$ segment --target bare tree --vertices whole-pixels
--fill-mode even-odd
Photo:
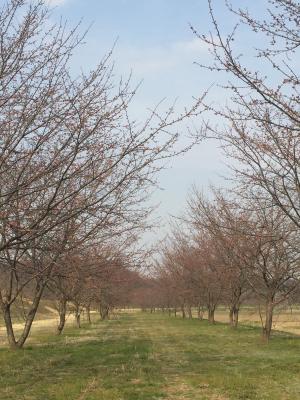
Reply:
[[[245,240],[247,240],[247,245],[236,249],[238,255],[244,263],[247,280],[260,304],[263,302],[264,313],[261,315],[263,327],[263,336],[268,341],[271,334],[273,319],[273,314],[275,307],[287,301],[299,285],[299,237],[295,228],[289,219],[282,212],[275,208],[264,208],[262,205],[259,212],[254,214],[245,222],[244,227]]]
[[[261,199],[272,198],[274,205],[282,209],[298,230],[300,226],[300,182],[299,178],[300,164],[300,130],[299,91],[300,79],[297,64],[300,46],[299,2],[292,0],[268,0],[269,6],[263,17],[257,17],[244,9],[235,9],[227,3],[229,11],[239,20],[231,33],[227,35],[222,31],[222,27],[215,15],[213,1],[208,0],[212,29],[211,34],[203,35],[192,28],[198,38],[207,44],[213,59],[212,64],[200,66],[215,73],[228,74],[230,77],[228,82],[222,84],[228,99],[226,106],[206,104],[205,109],[222,118],[225,123],[225,128],[218,128],[208,121],[205,134],[220,138],[227,154],[237,160],[233,168],[239,181],[239,192],[251,197],[255,196]],[[252,54],[255,60],[254,67],[251,59],[244,57],[240,44],[239,27],[240,23],[248,33],[247,42],[259,43],[262,47],[247,49],[248,56]]]
[[[240,247],[240,243],[245,245],[246,238],[240,231],[240,221],[243,220],[243,210],[239,209],[236,203],[225,198],[220,191],[213,189],[213,196],[212,200],[208,200],[194,187],[192,193],[188,201],[187,217],[196,232],[205,232],[205,236],[210,238],[210,251],[216,254],[223,284],[222,301],[229,306],[229,317],[231,326],[236,327],[238,323],[239,311],[241,305],[249,293],[249,287],[246,277],[243,264],[235,249]]]
[[[0,254],[3,277],[0,289],[0,302],[6,324],[9,342],[12,347],[22,347],[27,338],[43,292],[58,262],[74,245],[74,235],[77,242],[90,241],[94,233],[96,243],[105,238],[144,228],[151,209],[145,203],[155,183],[157,171],[162,168],[163,160],[175,154],[174,145],[178,138],[173,124],[198,113],[199,101],[183,114],[175,116],[173,106],[161,117],[157,109],[153,110],[142,124],[131,121],[128,108],[135,91],[130,89],[128,81],[113,82],[113,72],[109,54],[89,73],[73,77],[69,70],[73,50],[81,44],[83,37],[79,35],[77,27],[69,32],[64,23],[49,27],[49,11],[42,0],[33,3],[25,0],[7,0],[0,10],[0,175],[2,184],[0,191]],[[19,339],[15,339],[11,317],[11,306],[30,284],[33,304],[28,312],[24,331]]]
[[[259,304],[263,306],[264,312],[262,316],[263,330],[264,337],[269,340],[272,327],[273,312],[275,307],[288,300],[291,295],[297,288],[299,284],[299,257],[297,228],[279,208],[268,202],[260,203],[253,199],[251,204],[244,205],[241,199],[226,200],[220,191],[214,190],[215,198],[210,201],[205,200],[199,192],[195,191],[189,203],[190,215],[194,225],[204,227],[209,233],[213,239],[213,246],[219,254],[225,273],[223,277],[227,290],[225,290],[225,300],[229,301],[231,322],[238,318],[238,312],[240,304],[249,294],[249,289],[253,292]]]

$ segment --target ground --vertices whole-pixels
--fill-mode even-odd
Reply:
[[[35,329],[26,348],[20,351],[11,351],[2,346],[0,353],[0,400],[33,400],[182,400],[186,399],[201,400],[253,399],[270,400],[296,400],[300,398],[300,337],[290,333],[276,332],[268,345],[262,342],[259,327],[242,325],[235,331],[222,322],[210,327],[207,321],[189,320],[171,317],[162,313],[124,312],[109,321],[97,321],[97,316],[93,315],[94,321],[93,325],[85,325],[80,330],[73,327],[71,322],[61,337],[53,336],[53,331],[45,328]]]

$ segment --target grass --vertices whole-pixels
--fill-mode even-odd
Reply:
[[[161,313],[152,314],[136,312],[124,314],[119,318],[103,322],[96,322],[90,326],[86,325],[80,330],[68,326],[64,336],[56,337],[46,331],[39,331],[32,335],[29,345],[24,350],[12,352],[5,348],[0,349],[0,400],[7,400],[147,400],[153,399],[177,400],[189,399],[198,400],[254,399],[275,400],[300,399],[300,337],[280,332],[275,333],[268,346],[260,340],[260,330],[254,326],[241,326],[235,332],[222,322],[211,327],[206,321],[176,319]]]

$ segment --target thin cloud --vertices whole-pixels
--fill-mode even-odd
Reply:
[[[179,65],[183,64],[191,63],[197,59],[199,55],[207,51],[207,48],[200,39],[195,38],[189,41],[180,41],[172,43],[167,46],[158,46],[142,48],[132,47],[121,50],[121,51],[126,59],[126,63],[131,66],[136,74],[140,74],[144,76],[148,74],[162,72],[175,68]]]

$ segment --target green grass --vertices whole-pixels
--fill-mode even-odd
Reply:
[[[63,336],[55,337],[46,332],[32,335],[30,344],[23,350],[13,352],[3,347],[0,351],[0,400],[31,400],[142,400],[155,399],[180,400],[187,399],[220,400],[233,399],[296,400],[300,398],[300,337],[276,332],[268,346],[260,340],[260,330],[254,327],[243,326],[234,331],[224,324],[209,325],[206,321],[176,319],[160,313],[154,314],[137,312],[124,314],[118,319],[96,323],[91,326],[85,326],[81,329],[68,328]]]

